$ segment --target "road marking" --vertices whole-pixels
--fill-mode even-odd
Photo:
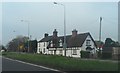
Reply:
[[[3,58],[13,61],[16,61],[21,63],[30,65],[42,68],[54,71],[59,72],[60,72],[62,71],[58,70],[46,67],[34,64],[25,62],[24,61],[16,60],[4,57]],[[65,72],[61,72],[63,73],[65,73]]]

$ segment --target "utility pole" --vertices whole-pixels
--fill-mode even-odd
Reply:
[[[16,36],[17,40],[18,39],[17,41],[17,47],[19,54],[20,52],[20,50],[19,45],[20,47],[19,42],[20,42],[19,38],[18,38],[17,37],[17,34]],[[15,32],[17,31],[13,30],[14,33],[17,33]]]
[[[100,24],[99,35],[99,40],[100,44],[99,49],[100,51],[101,45],[101,27],[102,17],[100,17]]]
[[[29,35],[30,31],[30,26],[29,28],[30,22],[27,20],[21,20],[21,22],[27,22],[28,24],[28,50],[27,50],[29,54],[30,48],[29,42],[30,40],[29,41],[30,37]]]
[[[101,27],[102,17],[100,17],[100,25],[99,36],[99,40],[101,43]]]

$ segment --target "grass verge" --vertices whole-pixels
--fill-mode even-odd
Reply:
[[[118,71],[118,63],[108,62],[101,61],[95,60],[83,60],[72,58],[65,57],[61,56],[50,55],[34,54],[21,53],[9,52],[5,52],[4,51],[3,56],[8,57],[14,59],[21,60],[23,61],[32,63],[45,66],[57,69],[64,71]]]

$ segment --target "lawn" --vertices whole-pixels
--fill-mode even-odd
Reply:
[[[103,62],[105,61],[91,60],[83,60],[79,59],[71,58],[60,56],[50,55],[34,54],[19,53],[11,52],[7,52],[2,54],[4,55],[2,56],[10,57],[8,58],[16,59],[32,63],[45,66],[61,70],[66,71],[118,71],[118,63],[108,62],[109,61]]]

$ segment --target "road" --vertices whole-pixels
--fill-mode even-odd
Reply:
[[[32,64],[20,61],[7,58],[2,57],[2,71],[52,71],[53,73],[55,72],[56,73],[55,71],[58,71],[54,69],[53,70],[50,68],[45,67]],[[53,72],[53,71],[54,71],[54,72]]]
[[[2,56],[0,56],[0,72],[2,72]]]

